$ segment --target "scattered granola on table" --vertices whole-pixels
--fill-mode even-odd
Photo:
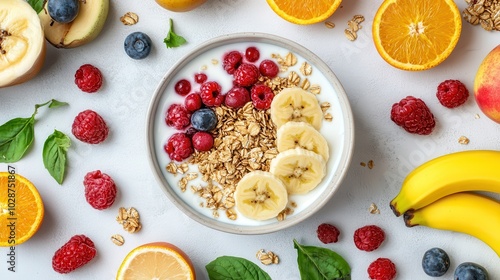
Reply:
[[[130,233],[134,233],[140,231],[141,227],[142,229],[142,225],[140,222],[140,216],[138,210],[133,207],[127,209],[123,207],[118,208],[118,216],[116,217],[116,221],[120,224],[122,225],[123,229]]]
[[[469,5],[463,10],[462,14],[463,18],[468,22],[473,25],[481,25],[482,28],[488,31],[500,31],[500,0],[464,0]]]
[[[264,249],[260,249],[256,254],[257,259],[264,265],[277,264],[279,263],[279,258],[274,252],[270,251],[266,252]]]

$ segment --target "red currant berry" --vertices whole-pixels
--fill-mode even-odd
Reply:
[[[213,147],[214,139],[213,141],[213,137],[210,133],[199,131],[201,132],[196,132],[192,137],[192,143],[194,148],[198,151],[208,151]]]
[[[196,93],[192,93],[192,94],[187,95],[184,101],[185,107],[188,111],[193,112],[201,108],[202,106],[202,100],[200,94]]]
[[[269,109],[271,105],[272,101],[274,97],[274,93],[272,91],[268,86],[261,84],[256,84],[258,85],[254,85],[251,89],[251,96],[252,102],[255,108],[262,110]]]
[[[252,46],[247,48],[245,54],[245,58],[250,62],[255,62],[259,59],[260,55],[260,54],[259,50],[255,47]]]
[[[174,88],[176,93],[177,93],[182,96],[185,96],[190,93],[191,89],[191,85],[190,82],[184,79],[183,79],[181,80],[180,80],[176,83]]]
[[[194,78],[196,83],[201,84],[203,84],[207,79],[207,75],[203,73],[198,73],[196,74],[195,74]]]
[[[273,78],[277,76],[279,71],[279,67],[278,66],[274,61],[266,59],[267,60],[264,60],[260,63],[259,70],[262,75],[271,78]]]
[[[246,103],[250,101],[250,94],[246,88],[240,87],[234,87],[226,94],[225,101],[225,105],[232,108],[238,108],[243,107]]]

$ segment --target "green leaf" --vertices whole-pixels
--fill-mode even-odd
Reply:
[[[49,135],[44,144],[43,151],[43,162],[45,167],[49,172],[54,179],[60,184],[63,182],[65,173],[66,161],[66,155],[67,151],[71,144],[70,138],[60,131],[54,130],[53,134]]]
[[[271,280],[270,276],[257,265],[243,258],[236,257],[230,256],[223,256],[219,257],[206,265],[206,269],[208,273],[210,280]]]
[[[16,162],[22,158],[34,140],[34,116],[29,118],[16,118],[11,120],[0,126],[0,162],[9,163]]]
[[[165,42],[167,48],[173,48],[178,47],[188,42],[183,38],[184,37],[178,35],[174,32],[174,28],[173,21],[174,20],[170,19],[170,28],[168,33],[165,39],[164,40],[164,44]]]
[[[46,0],[27,0],[27,1],[30,5],[36,12],[37,14],[41,12],[43,9]]]
[[[298,255],[297,261],[301,277],[301,279],[314,280],[318,279],[325,280],[351,280],[351,271],[348,263],[340,255],[329,249],[325,248],[310,246],[306,246],[299,244],[294,238],[294,248],[297,249]]]
[[[58,108],[63,106],[70,105],[66,102],[62,102],[54,99],[53,98],[50,102],[48,107],[51,108]]]

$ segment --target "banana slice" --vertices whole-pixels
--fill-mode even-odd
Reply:
[[[281,152],[271,161],[270,168],[270,172],[281,180],[286,187],[289,194],[304,194],[316,188],[326,174],[326,164],[321,155],[301,148],[296,148],[282,152]]]
[[[311,151],[322,156],[325,162],[329,159],[329,148],[326,140],[324,136],[312,126],[310,124],[303,122],[287,122],[278,129],[277,134],[277,148],[279,152],[281,152],[298,147]]]
[[[244,216],[251,219],[260,220],[266,220],[277,216],[286,207],[288,200],[288,195],[285,187],[281,181],[270,173],[262,171],[253,171],[248,173],[238,182],[234,196],[237,210]]]
[[[315,95],[300,88],[286,88],[274,97],[271,106],[271,118],[274,124],[279,128],[288,121],[299,121],[306,122],[312,125],[315,129],[319,130],[321,127],[323,114],[317,99]]]
[[[42,67],[45,57],[45,44],[44,33],[38,16],[32,7],[25,0],[0,0],[0,88],[18,84],[28,80],[36,76]]]

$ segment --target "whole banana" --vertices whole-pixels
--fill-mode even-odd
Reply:
[[[412,171],[404,180],[399,194],[390,202],[390,206],[396,216],[400,216],[409,210],[415,210],[425,206],[447,195],[464,191],[487,191],[500,193],[500,151],[488,150],[473,150],[457,152],[438,157],[423,164]]]
[[[443,230],[449,230],[464,233],[475,237],[481,240],[492,248],[500,258],[500,203],[494,199],[478,194],[470,192],[462,192],[446,196],[424,207],[417,210],[409,210],[404,215],[405,224],[409,227],[420,225]]]

